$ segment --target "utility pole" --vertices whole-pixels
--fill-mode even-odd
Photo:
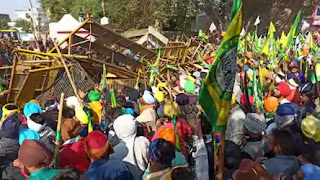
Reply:
[[[31,13],[30,15],[33,27],[33,33],[35,37],[37,48],[40,50],[39,42],[38,41],[40,36],[40,32],[37,32],[36,18],[33,9],[34,11],[33,7],[32,2],[33,1],[29,0],[30,13]]]
[[[103,13],[104,18],[106,15],[105,8],[105,4],[104,0],[101,0],[101,6]]]

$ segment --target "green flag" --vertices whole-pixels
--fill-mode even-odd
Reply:
[[[228,116],[231,108],[231,103],[232,95],[236,72],[237,47],[238,47],[239,38],[242,26],[242,0],[234,0],[233,3],[232,13],[231,18],[232,16],[231,22],[227,31],[217,52],[214,60],[210,68],[209,72],[202,85],[199,97],[199,103],[203,109],[206,113],[207,117],[211,124],[213,128],[213,132],[225,132],[226,125]]]
[[[106,84],[107,75],[105,74],[107,74],[106,71],[106,66],[107,65],[103,64],[103,72],[101,76],[100,87],[105,88]]]
[[[308,36],[310,51],[311,49],[314,58],[318,57],[317,56],[317,54],[318,46],[314,43],[313,36],[312,32],[309,32]]]
[[[151,70],[149,80],[149,84],[151,87],[154,83],[155,76],[158,74],[159,70],[159,66],[161,55],[161,50],[159,47],[159,49],[156,61],[151,67]]]
[[[295,36],[295,32],[296,33],[299,22],[300,21],[301,11],[299,11],[291,28],[289,33],[288,34],[286,38],[286,44],[284,44],[282,49],[280,53],[280,55],[278,59],[280,60],[286,56],[285,51],[286,51],[290,48]]]
[[[288,50],[290,47],[294,39],[297,29],[300,19],[301,13],[301,11],[299,11],[295,19],[294,23],[291,28],[287,38],[288,38],[287,40],[287,44],[285,46],[285,50]]]

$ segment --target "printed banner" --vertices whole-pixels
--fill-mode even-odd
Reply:
[[[313,14],[313,20],[312,25],[316,26],[320,26],[320,6],[315,6],[315,8]]]

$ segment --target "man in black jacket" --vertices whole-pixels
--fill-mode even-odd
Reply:
[[[18,151],[19,147],[19,141],[18,143],[19,135],[19,127],[21,123],[18,119],[18,115],[14,115],[4,120],[1,127],[0,148],[0,165],[3,165],[8,164],[17,158]]]

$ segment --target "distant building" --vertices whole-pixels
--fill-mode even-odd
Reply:
[[[0,14],[0,20],[4,20],[6,22],[10,22],[11,20],[8,14]]]
[[[46,15],[46,14],[42,8],[33,8],[33,10],[27,9],[29,10],[15,10],[14,14],[15,13],[16,14],[18,19],[30,20],[30,17],[34,18],[34,21],[36,25],[40,25],[39,24],[42,26],[47,25],[49,23],[49,19]]]

